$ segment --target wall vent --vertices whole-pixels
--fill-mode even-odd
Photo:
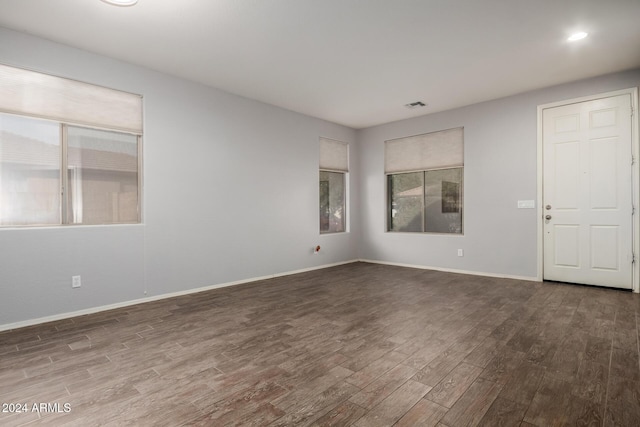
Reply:
[[[428,104],[426,104],[420,101],[415,101],[417,102],[414,102],[406,104],[405,105],[406,108],[412,109],[424,107]]]

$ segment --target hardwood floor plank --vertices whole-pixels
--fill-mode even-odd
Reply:
[[[537,391],[545,373],[545,368],[536,364],[524,361],[505,384],[500,394],[500,397],[522,404],[528,407]]]
[[[413,379],[431,387],[435,386],[461,362],[465,357],[465,353],[454,351],[448,349],[433,360],[425,367],[416,373]]]
[[[205,415],[205,419],[213,424],[226,425],[235,423],[243,419],[249,418],[258,411],[259,412],[267,409],[267,412],[273,412],[263,405],[270,405],[269,402],[287,393],[287,390],[273,382],[263,382],[218,401],[209,406],[203,406],[200,404],[195,404]]]
[[[427,346],[420,349],[402,362],[405,365],[417,370],[424,368],[428,364],[445,351],[450,344],[444,340],[435,338]]]
[[[249,365],[235,371],[211,376],[204,376],[202,372],[198,377],[198,380],[202,380],[217,393],[194,403],[204,407],[244,389],[254,387],[258,384],[263,382],[274,381],[284,387],[283,383],[289,374],[277,366],[264,368],[257,366]]]
[[[281,409],[286,410],[310,399],[339,382],[350,376],[353,372],[340,366],[336,366],[330,370],[324,375],[317,378],[305,385],[299,387],[279,398],[271,401]],[[357,388],[352,386],[354,390]]]
[[[13,388],[13,387],[0,386],[0,403],[38,402],[40,397],[44,395],[53,394],[57,395],[60,394],[69,394],[66,386],[64,382],[57,380],[51,380],[46,382],[33,384],[26,387]]]
[[[524,404],[515,402],[504,398],[499,397],[494,400],[492,404],[478,424],[481,427],[501,427],[516,426],[520,425],[528,406]]]
[[[584,359],[587,361],[603,365],[608,365],[611,356],[612,346],[612,340],[604,338],[589,336],[586,343]]]
[[[638,334],[636,328],[632,329],[616,330],[614,332],[613,346],[624,350],[633,351],[638,349]]]
[[[464,362],[483,368],[485,368],[490,361],[501,351],[504,344],[497,339],[491,336],[484,339],[472,352],[465,357]]]
[[[448,348],[449,351],[463,353],[467,355],[477,348],[491,332],[494,328],[488,328],[477,326],[472,329],[460,338],[453,338],[454,343]]]
[[[425,398],[450,409],[456,401],[465,393],[468,388],[482,372],[481,368],[462,362],[444,378],[427,394]]]
[[[264,403],[240,415],[236,418],[227,421],[226,426],[235,426],[239,427],[248,426],[266,426],[283,416],[285,412],[268,403]],[[211,416],[216,414],[207,413],[180,425],[194,427],[209,427],[213,425],[220,425],[217,418],[212,421]]]
[[[389,348],[382,348],[375,346],[372,348],[367,348],[355,355],[350,358],[341,365],[355,372],[363,370],[367,367],[373,362],[379,359],[385,355],[390,352]]]
[[[144,423],[151,426],[168,427],[183,424],[200,415],[200,412],[192,405],[185,402],[170,401],[166,402],[157,402],[149,403],[149,401],[143,398],[138,398],[134,400],[129,400],[127,405],[120,411],[115,411],[110,417],[101,420],[99,425],[111,426],[134,425],[144,420]]]
[[[416,370],[407,366],[400,364],[375,380],[355,395],[351,397],[351,401],[356,404],[367,409],[370,409],[378,404],[415,374]]]
[[[388,353],[387,353],[378,359],[372,362],[367,366],[359,371],[355,372],[350,377],[346,378],[346,381],[362,389],[363,388],[382,375],[398,365],[407,358],[407,356],[398,352],[393,351]]]
[[[324,427],[347,426],[352,425],[357,420],[361,418],[367,411],[367,410],[349,401],[346,401],[339,404],[317,420],[311,424],[311,426],[318,427]]]
[[[539,338],[531,347],[527,353],[526,356],[527,361],[537,364],[548,366],[554,357],[559,348],[561,343],[558,341],[542,339]]]
[[[587,426],[599,426],[603,425],[604,413],[604,406],[594,402],[579,398],[574,398],[570,400],[566,413],[566,425]]]
[[[499,325],[493,330],[489,336],[499,342],[504,343],[508,342],[516,333],[520,329],[522,325],[518,321],[511,319],[506,319],[503,323]]]
[[[390,426],[394,424],[432,388],[416,381],[408,380],[354,424],[354,427],[375,427]]]
[[[37,412],[29,412],[25,413],[0,414],[0,424],[4,427],[15,427],[27,425],[36,425],[36,422],[40,419]]]
[[[616,348],[612,348],[610,372],[612,376],[621,377],[626,377],[635,380],[640,380],[640,374],[639,355],[637,349],[633,351]]]
[[[512,350],[509,347],[505,347],[491,360],[485,369],[481,372],[480,377],[501,384],[505,384],[514,373],[518,371],[519,367],[526,353]]]
[[[476,426],[482,419],[500,392],[502,385],[482,378],[477,378],[469,387],[465,393],[461,396],[441,420],[441,423],[452,427],[459,426]]]
[[[617,377],[612,375],[609,380],[608,392],[607,393],[606,411],[604,417],[606,426],[632,426],[640,425],[640,381],[629,378],[621,377]]]
[[[343,402],[360,390],[350,384],[342,381],[325,390],[306,399],[298,401],[293,405],[286,409],[286,414],[270,425],[273,426],[304,426],[312,424],[328,412],[339,403]]]
[[[584,360],[581,364],[578,370],[577,376],[572,387],[572,394],[580,398],[591,401],[597,404],[604,403],[609,375],[608,365],[604,365],[597,363]]]
[[[288,426],[361,425],[429,426],[452,427],[472,425],[540,427],[550,425],[640,425],[640,363],[637,326],[640,295],[608,289],[473,276],[365,263],[356,263],[192,294],[0,333],[0,402],[69,402],[73,408],[71,413],[0,414],[0,425],[104,426],[139,425],[169,426],[188,425]]]
[[[522,327],[506,342],[506,346],[517,352],[521,352],[525,353],[529,351],[529,350],[536,341],[540,331],[533,327],[527,327]]]
[[[448,408],[444,407],[426,399],[420,399],[395,425],[395,427],[435,427],[447,412]]]
[[[586,338],[587,334],[581,334],[579,333],[575,335],[571,334],[569,336],[558,349],[551,360],[546,366],[549,372],[553,372],[558,377],[568,381],[573,381],[577,374],[581,362],[585,356]]]
[[[293,371],[289,371],[281,368],[282,364],[277,367],[283,372],[278,381],[280,385],[290,390],[304,386],[305,386],[312,381],[327,374],[332,369],[338,366],[341,358],[328,357],[305,365]]]
[[[545,375],[540,386],[533,399],[525,415],[524,420],[532,424],[542,426],[561,425],[566,424],[567,420],[566,411],[572,398],[571,391],[571,384],[553,376]]]

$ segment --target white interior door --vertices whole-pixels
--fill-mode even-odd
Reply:
[[[566,105],[543,110],[543,187],[544,279],[557,281],[632,289],[633,240],[632,233],[632,177],[631,98],[629,94]]]

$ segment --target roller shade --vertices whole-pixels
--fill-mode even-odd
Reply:
[[[343,142],[333,140],[324,138],[320,138],[320,169],[323,170],[344,172],[348,172],[348,144]]]
[[[442,131],[385,141],[385,174],[394,173],[460,167],[464,165],[463,146],[463,128],[455,128]]]
[[[0,64],[0,110],[4,112],[47,119],[74,124],[118,130],[142,135],[142,97],[137,95],[72,80],[3,65]]]

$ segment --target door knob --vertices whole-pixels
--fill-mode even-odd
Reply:
[[[547,220],[549,220],[553,217],[550,215],[546,215],[545,218]]]
[[[551,205],[546,205],[545,209],[546,207],[546,210],[550,210],[551,209]]]

